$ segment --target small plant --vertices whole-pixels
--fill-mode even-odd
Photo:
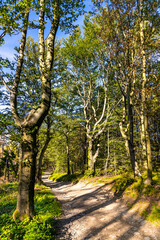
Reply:
[[[25,218],[22,222],[18,220],[14,221],[12,215],[15,209],[16,205],[17,183],[13,183],[11,184],[7,184],[1,185],[0,198],[1,198],[0,211],[1,212],[0,219],[0,239],[7,240],[36,240],[40,239],[49,240],[53,239],[55,235],[55,227],[54,229],[55,222],[54,217],[60,216],[61,212],[60,207],[60,203],[56,201],[50,189],[42,185],[35,185],[35,207],[36,215],[30,222],[29,218]]]
[[[84,178],[90,178],[94,176],[94,170],[86,170],[84,174]]]

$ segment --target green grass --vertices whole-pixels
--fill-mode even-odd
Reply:
[[[127,203],[130,208],[134,208],[147,220],[160,227],[160,207],[159,203],[160,195],[160,174],[158,173],[153,173],[153,183],[154,184],[150,185],[145,184],[146,176],[147,175],[143,175],[143,180],[140,178],[134,178],[128,175],[122,175],[117,178],[114,182],[112,186],[112,191],[119,195],[123,194],[124,198],[124,199],[128,199]]]
[[[45,240],[49,240],[54,239],[55,233],[55,227],[54,229],[55,222],[54,218],[60,216],[61,212],[60,203],[56,201],[51,190],[43,185],[36,185],[35,196],[35,209],[36,215],[30,222],[28,218],[20,222],[20,221],[14,222],[12,215],[16,207],[16,199],[18,183],[9,183],[7,184],[0,185],[0,200],[1,198],[0,205],[0,239],[7,240],[38,240],[40,239]]]
[[[97,169],[95,172],[91,170],[86,170],[84,174],[79,173],[67,175],[66,173],[53,173],[49,176],[49,180],[50,179],[54,181],[61,182],[71,182],[76,183],[80,181],[82,179],[90,179],[90,180],[94,177],[99,176],[97,177],[102,176],[102,171],[101,173],[100,169]]]
[[[84,176],[81,174],[74,174],[68,175],[65,173],[54,173],[50,175],[49,178],[50,179],[54,181],[61,182],[71,182],[76,183]]]

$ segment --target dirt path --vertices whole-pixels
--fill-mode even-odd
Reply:
[[[95,185],[95,186],[81,182],[77,184],[65,183],[60,183],[54,182],[48,179],[48,172],[43,177],[43,182],[48,186],[52,188],[52,190],[58,199],[62,204],[62,208],[63,214],[60,219],[58,219],[57,223],[58,233],[57,240],[160,240],[160,230],[153,225],[144,220],[126,207],[122,200],[114,196],[107,188],[107,186],[102,185]]]

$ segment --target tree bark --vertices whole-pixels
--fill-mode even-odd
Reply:
[[[38,131],[43,121],[47,115],[50,107],[51,97],[51,73],[53,65],[54,53],[54,46],[55,38],[59,23],[59,0],[54,1],[52,6],[53,10],[54,19],[51,20],[51,26],[49,34],[47,38],[46,44],[46,48],[45,50],[44,38],[45,20],[44,22],[45,8],[45,0],[40,0],[39,19],[39,66],[41,74],[42,91],[41,94],[41,103],[35,108],[33,107],[31,111],[22,119],[18,113],[17,103],[18,89],[21,78],[21,74],[23,65],[24,52],[26,41],[27,31],[28,27],[29,9],[26,10],[24,21],[24,26],[22,30],[22,37],[19,49],[19,54],[16,72],[14,80],[12,89],[10,92],[10,101],[11,109],[14,119],[16,123],[19,127],[21,132],[22,138],[22,145],[21,143],[22,152],[20,160],[19,177],[19,183],[17,203],[17,207],[13,215],[14,220],[17,218],[22,219],[28,215],[31,219],[34,215],[34,190],[36,167],[37,147],[36,143],[36,139]],[[46,52],[46,57],[44,57]]]
[[[110,144],[109,137],[110,137],[109,135],[110,131],[109,133],[109,128],[108,126],[107,139],[107,157],[105,165],[105,172],[107,173],[108,164],[109,160],[110,152]]]
[[[40,185],[42,181],[41,177],[42,175],[42,163],[44,155],[49,143],[52,138],[50,135],[51,135],[50,130],[51,132],[51,117],[49,114],[47,117],[47,128],[46,137],[45,141],[44,146],[43,146],[41,151],[40,154],[38,161],[37,177],[37,180]]]
[[[130,103],[129,97],[127,102],[128,110],[128,116],[127,127],[125,128],[124,129],[123,124],[126,120],[126,103],[125,105],[126,99],[124,95],[123,97],[123,105],[124,103],[123,111],[123,115],[122,120],[119,124],[120,131],[123,138],[125,142],[125,145],[127,153],[130,158],[130,160],[132,168],[134,175],[134,176],[139,175],[141,175],[139,171],[138,164],[136,161],[135,156],[134,144],[133,139],[133,122],[132,105]]]
[[[87,151],[88,147],[87,140],[86,130],[85,128],[84,139],[84,150],[83,165],[83,174],[87,168],[88,170],[88,162]]]
[[[47,138],[43,147],[40,154],[38,161],[38,165],[37,176],[37,180],[40,185],[42,182],[42,177],[41,179],[42,175],[42,163],[44,156],[46,150],[50,141],[52,138]]]
[[[30,129],[29,131],[24,130],[22,134],[22,140],[21,149],[22,149],[21,153],[21,157],[19,171],[19,184],[18,191],[17,206],[16,211],[15,211],[13,216],[15,219],[18,218],[22,221],[26,216],[33,217],[35,213],[34,208],[34,187],[35,183],[36,163],[37,150],[36,141],[36,131]]]
[[[88,149],[88,165],[90,170],[95,171],[95,165],[97,158],[97,157],[99,153],[99,144],[97,144],[96,148],[97,146],[97,148],[94,154],[93,151],[93,141],[94,140],[90,139],[89,138],[88,143],[89,141],[88,146],[89,144]]]
[[[67,175],[70,175],[71,174],[70,167],[70,163],[69,150],[69,139],[67,134],[65,135],[66,137],[66,145],[67,159]]]
[[[9,154],[7,150],[7,152],[5,162],[4,176],[4,180],[8,179],[6,180],[9,181]]]
[[[140,0],[140,17],[141,15],[140,24],[140,35],[141,47],[142,65],[142,94],[141,113],[141,117],[140,115],[141,121],[141,131],[142,149],[142,156],[145,157],[146,157],[147,163],[147,175],[148,173],[147,179],[147,183],[150,184],[152,183],[152,166],[151,151],[151,147],[149,134],[148,125],[148,118],[147,114],[146,97],[147,99],[146,92],[146,86],[147,82],[146,71],[146,55],[145,48],[144,29],[143,9],[143,0]]]

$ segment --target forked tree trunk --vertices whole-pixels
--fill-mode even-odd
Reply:
[[[18,190],[17,207],[15,212],[14,213],[13,217],[14,219],[18,218],[22,220],[27,216],[32,217],[33,217],[35,213],[34,208],[34,187],[35,183],[36,163],[37,150],[36,141],[36,134],[38,134],[34,131],[30,131],[24,130],[22,134],[22,142],[21,146],[22,150],[21,153],[21,157],[19,171],[19,186]]]

